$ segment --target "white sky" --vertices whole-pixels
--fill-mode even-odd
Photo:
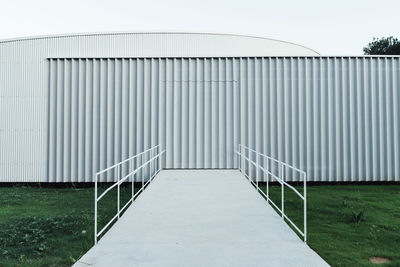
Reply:
[[[375,37],[390,36],[400,37],[400,0],[279,0],[195,0],[139,0],[114,0],[110,1],[100,0],[67,0],[63,1],[49,0],[0,0],[0,39],[24,36],[82,32],[139,31],[183,31],[229,33],[253,35],[289,41],[304,45],[314,49],[325,55],[361,55],[363,47]]]

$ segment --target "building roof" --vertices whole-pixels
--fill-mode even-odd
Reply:
[[[113,50],[113,53],[106,53],[106,56],[168,57],[201,57],[205,56],[216,57],[277,56],[319,56],[320,54],[313,49],[297,44],[268,38],[252,36],[232,34],[208,33],[170,32],[111,32],[107,33],[81,33],[41,36],[25,37],[0,40],[0,44],[8,44],[26,42],[38,44],[43,43],[47,44],[52,43],[69,42],[69,49],[74,47],[73,43],[77,43],[79,48],[82,46],[87,47],[95,46],[102,51]],[[92,47],[87,50],[89,54]],[[84,56],[90,56],[86,52]]]

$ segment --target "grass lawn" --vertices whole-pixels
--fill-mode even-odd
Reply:
[[[93,188],[44,188],[25,186],[15,186],[13,187],[0,187],[0,266],[69,266],[89,249],[93,244]],[[368,257],[377,256],[390,258],[392,262],[387,266],[400,266],[400,185],[340,185],[326,186],[308,186],[308,244],[330,264],[334,266],[369,266]],[[285,212],[302,228],[302,201],[288,188],[285,192]],[[116,190],[101,200],[99,208],[99,221],[102,226],[116,213]],[[280,187],[274,186],[270,188],[271,196],[275,203],[280,204]],[[131,193],[129,187],[121,189],[123,205]],[[362,211],[364,215],[359,223],[353,222],[353,213],[357,214]]]
[[[26,186],[15,186],[13,187],[0,187],[0,266],[70,266],[93,246],[93,234],[94,188],[45,188]],[[99,203],[99,227],[104,226],[117,212],[117,193],[116,188],[107,193]],[[131,187],[121,187],[121,208],[131,196]],[[98,190],[100,194],[104,188]]]
[[[375,256],[388,258],[392,261],[384,266],[400,266],[400,185],[321,185],[321,186],[307,186],[307,217],[308,245],[332,266],[374,266],[369,261],[370,257]],[[303,202],[291,189],[285,188],[285,213],[303,230]],[[270,197],[280,208],[281,202],[281,186],[271,186],[270,191]],[[364,213],[360,222],[356,222],[355,218],[360,212]],[[295,187],[302,194],[303,187]],[[265,187],[260,188],[265,191]]]

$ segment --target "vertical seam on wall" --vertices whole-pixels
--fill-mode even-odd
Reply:
[[[47,106],[46,104],[47,112],[47,117],[46,142],[46,147],[47,145],[46,152],[46,181],[49,182],[49,152],[50,146],[49,141],[50,133],[49,135],[50,127],[50,89],[51,83],[50,85],[51,67],[51,59],[46,59],[47,63],[47,70],[48,68],[47,76],[48,74],[47,81]]]

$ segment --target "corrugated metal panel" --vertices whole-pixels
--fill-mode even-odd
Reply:
[[[47,172],[48,114],[49,74],[47,58],[74,57],[185,57],[238,56],[283,55],[318,55],[315,51],[298,45],[270,39],[221,34],[160,33],[112,33],[108,34],[92,34],[57,36],[0,41],[0,168],[0,182],[47,182]],[[66,165],[74,163],[66,159]],[[75,116],[72,110],[65,110]],[[67,87],[69,81],[64,81]]]
[[[131,111],[126,109],[129,105],[124,103],[125,110],[118,111],[122,114],[120,141],[130,137],[131,133],[125,130],[138,124],[135,137],[171,145],[175,151],[181,150],[181,154],[169,154],[170,164],[181,161],[190,167],[194,167],[193,158],[209,165],[211,156],[216,159],[215,153],[229,149],[227,141],[225,147],[203,146],[198,140],[213,144],[222,143],[226,136],[228,140],[241,140],[251,146],[283,159],[309,171],[313,180],[352,180],[356,181],[373,180],[379,181],[399,180],[399,58],[373,57],[346,58],[338,57],[310,58],[255,58],[199,60],[200,68],[196,60],[150,59],[146,66],[149,70],[139,77],[136,70],[144,67],[144,61],[130,68],[117,65],[116,73],[123,69],[120,75],[134,77],[122,80],[122,88],[150,86],[151,93],[138,90],[138,96],[131,94],[126,97],[128,90],[122,89],[122,98],[130,103],[138,102],[139,116],[127,116]],[[264,42],[258,42],[256,38],[244,39],[221,35],[159,34],[138,34],[120,34],[71,36],[4,42],[0,43],[0,181],[43,182],[59,177],[59,181],[70,181],[62,176],[48,177],[48,133],[50,65],[46,58],[75,57],[186,57],[191,56],[204,57],[228,55],[231,47],[236,46],[237,55],[251,56],[269,52]],[[81,144],[83,136],[92,136],[105,143],[110,136],[95,136],[100,132],[88,130],[78,132],[78,144],[74,144],[73,153],[79,153],[78,162],[84,157],[93,157],[93,161],[72,171],[71,166],[77,167],[76,159],[65,156],[73,151],[68,142],[73,136],[69,130],[55,142],[64,140],[63,150],[57,149],[57,172],[66,173],[65,177],[85,173],[99,165],[94,165],[105,151],[110,152],[111,142],[107,147],[97,146],[86,141],[83,155]],[[101,88],[101,93],[108,92],[111,65],[101,69],[94,63],[86,74],[102,77],[97,80],[85,80],[81,87]],[[111,115],[101,108],[105,103],[104,97],[87,90],[84,95],[85,100],[93,97],[93,112],[85,108],[87,116],[77,124],[84,125],[98,110],[111,121]],[[79,116],[74,107],[63,104],[64,129],[77,126],[72,124],[72,116]],[[179,75],[189,75],[190,80],[203,77],[219,79],[211,85],[196,81],[186,84],[178,81]],[[218,125],[225,113],[232,112],[237,121],[232,122],[233,131]],[[158,113],[152,112],[150,125],[140,118],[149,109],[148,102],[153,107],[160,102]],[[182,146],[176,145],[177,136],[171,141],[166,137],[175,134],[180,122],[190,135],[181,130]],[[231,89],[220,90],[220,81],[225,74],[225,80],[236,80]],[[216,164],[234,165],[233,153],[226,159],[221,153]],[[146,145],[120,147],[123,153],[131,155]],[[190,99],[180,106],[171,106],[165,99]],[[171,125],[167,124],[169,118],[178,112],[184,113]],[[158,78],[151,77],[151,84],[142,84],[161,68],[170,70],[158,73]],[[79,75],[83,64],[77,64],[70,75]],[[206,132],[199,127],[210,124],[214,126]],[[292,46],[291,54],[299,55],[301,51]],[[64,87],[71,87],[71,80],[63,80]],[[247,112],[255,111],[254,118],[248,118]],[[249,47],[246,53],[238,51],[244,46]],[[175,86],[164,84],[168,77]],[[77,97],[71,92],[65,92],[67,97]],[[277,48],[285,47],[282,42],[277,42]],[[103,101],[96,106],[96,96]],[[93,155],[89,154],[89,147],[93,145]],[[161,125],[158,131],[151,130],[157,125]],[[72,71],[72,66],[62,63],[69,67],[66,71]],[[218,109],[214,105],[218,95]],[[86,175],[78,178],[90,180]],[[217,109],[218,119],[213,117]],[[193,90],[197,93],[185,95]],[[98,127],[95,120],[93,128]]]
[[[46,181],[46,161],[47,115],[47,110],[48,100],[47,96],[48,88],[48,63],[45,58],[39,59],[26,55],[26,51],[30,51],[33,48],[28,44],[21,42],[12,47],[8,44],[0,44],[0,181],[4,182],[25,181]]]
[[[309,181],[400,181],[399,91],[400,58],[342,57],[281,58],[270,57],[266,58],[226,58],[80,59],[50,59],[49,130],[49,154],[48,181],[89,181],[95,171],[161,142],[167,151],[165,166],[169,168],[233,168],[237,166],[233,145],[238,142],[307,171]],[[297,176],[287,173],[287,180],[297,180]]]

